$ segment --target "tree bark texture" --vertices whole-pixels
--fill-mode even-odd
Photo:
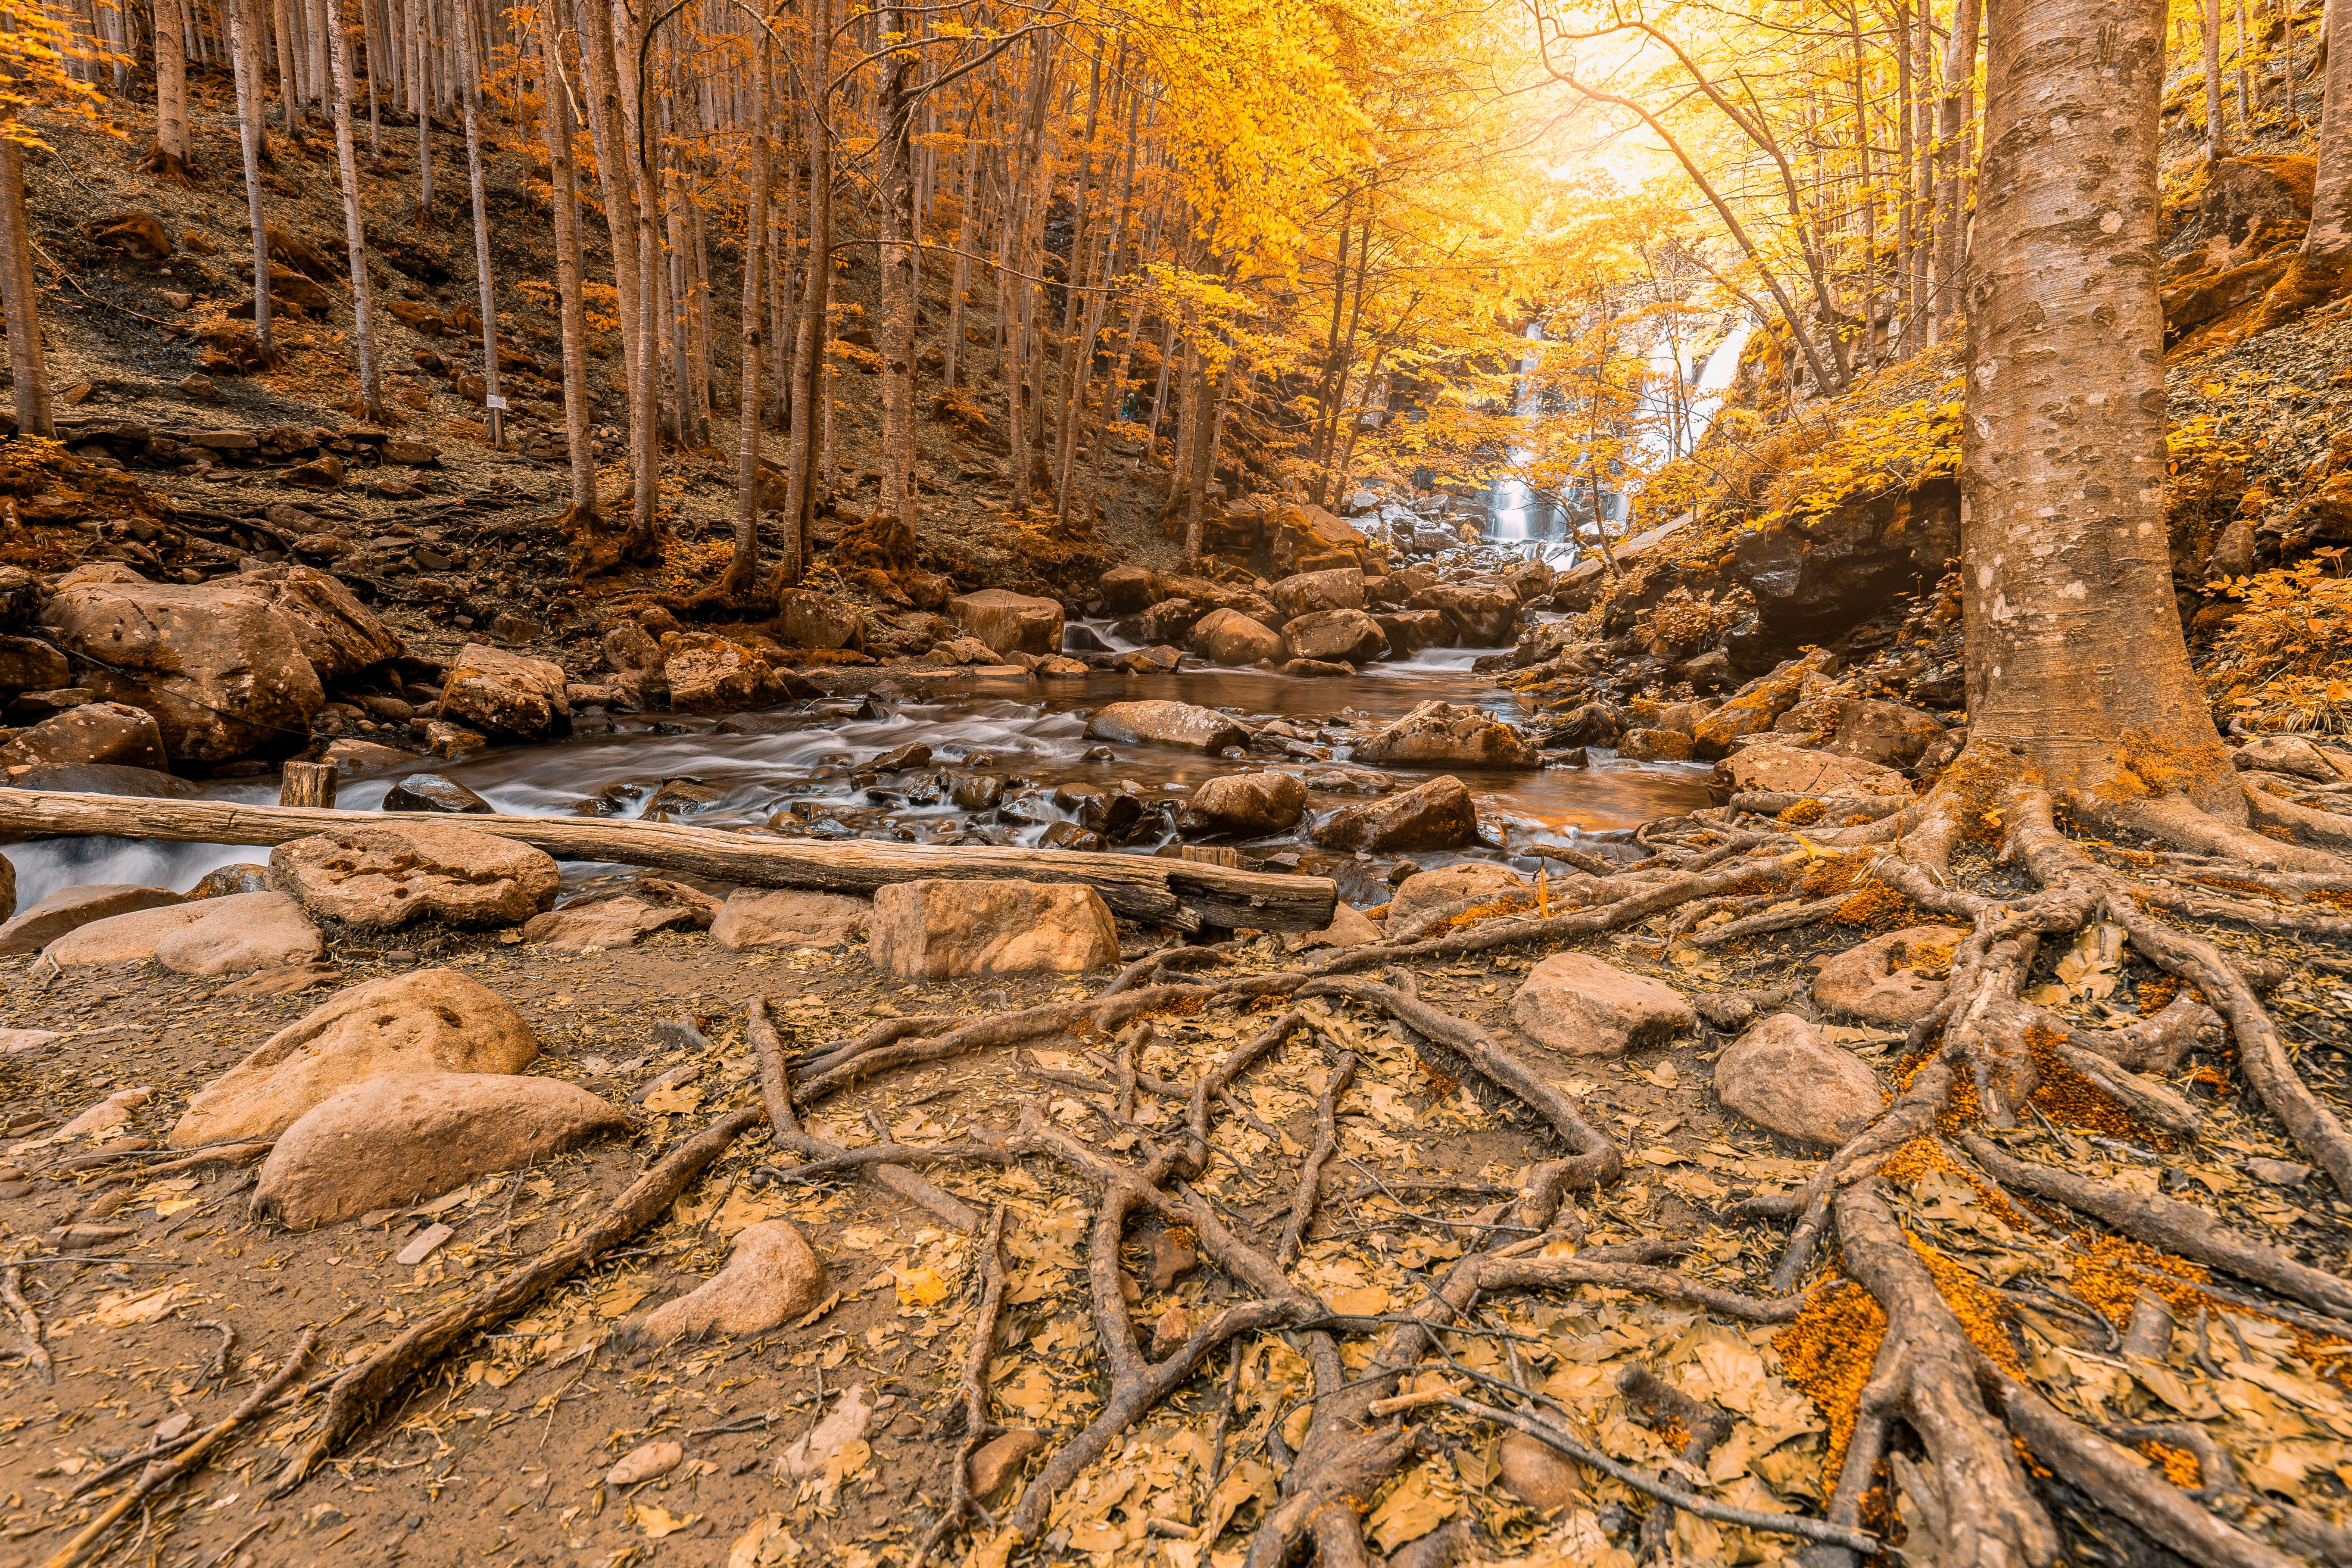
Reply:
[[[1988,5],[1986,150],[1969,279],[1969,340],[1962,461],[1964,587],[1971,746],[2006,746],[2077,799],[2159,792],[2185,794],[2224,822],[2244,822],[2242,797],[2187,654],[2173,595],[2164,510],[2166,395],[2158,295],[2158,105],[2164,68],[2164,0],[1992,0]]]

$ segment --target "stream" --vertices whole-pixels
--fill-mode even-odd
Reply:
[[[762,826],[797,837],[1039,845],[1083,832],[1082,818],[1115,832],[1100,842],[1118,852],[1150,854],[1176,843],[1175,816],[1192,786],[1221,773],[1274,766],[1301,774],[1310,787],[1307,826],[1394,781],[1409,786],[1442,770],[1360,769],[1348,777],[1349,749],[1381,724],[1431,699],[1481,705],[1506,718],[1524,717],[1515,699],[1470,668],[1486,649],[1449,648],[1369,667],[1352,679],[1297,679],[1255,669],[1186,668],[1165,675],[1097,674],[1083,679],[962,679],[943,689],[826,699],[765,711],[698,717],[634,716],[586,721],[565,742],[500,748],[344,778],[338,805],[376,810],[394,784],[415,772],[435,772],[473,789],[501,814],[658,818],[717,827]],[[1532,875],[1531,844],[1575,845],[1706,803],[1705,765],[1628,763],[1595,748],[1591,767],[1461,775],[1477,798],[1485,842],[1458,850],[1412,853],[1422,868],[1473,858],[1502,861]],[[257,847],[87,838],[36,840],[6,847],[17,875],[19,910],[68,885],[122,881],[185,890],[217,866],[268,858]],[[1089,740],[1086,716],[1114,701],[1166,699],[1226,710],[1262,736],[1245,761]],[[1303,832],[1237,843],[1245,863],[1334,876],[1349,902],[1381,903],[1393,855],[1363,860],[1316,847]],[[210,799],[275,803],[276,779],[210,781],[200,791]],[[928,763],[886,774],[865,771],[876,758],[916,742],[931,749]],[[567,897],[623,869],[613,866],[566,864]],[[1072,635],[1119,646],[1103,623],[1072,623]],[[1131,794],[1139,807],[1105,808],[1108,793]]]

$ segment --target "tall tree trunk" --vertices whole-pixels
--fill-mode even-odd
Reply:
[[[415,120],[419,172],[418,216],[429,224],[434,195],[434,174],[430,136],[433,108],[431,81],[430,0],[406,0],[415,29],[414,43],[416,79],[414,87],[414,112]]]
[[[454,21],[458,43],[458,86],[467,142],[471,214],[474,234],[484,357],[485,407],[489,440],[494,447],[503,447],[505,421],[499,367],[497,318],[492,262],[487,219],[485,174],[481,153],[478,110],[478,69],[469,0],[460,0]]]
[[[55,434],[43,348],[37,286],[33,271],[29,221],[26,205],[21,147],[15,142],[0,136],[0,314],[4,314],[7,334],[16,430],[22,435],[47,437]]]
[[[757,573],[760,477],[761,339],[760,326],[771,174],[771,150],[767,126],[772,45],[763,35],[755,50],[750,119],[751,141],[740,335],[740,419],[737,458],[737,491],[733,529],[733,552],[719,585],[720,595],[733,600],[751,593]]]
[[[633,472],[645,459],[647,443],[642,439],[640,381],[648,372],[642,356],[641,318],[650,305],[640,297],[640,273],[635,262],[637,221],[629,153],[625,149],[625,129],[615,63],[615,40],[608,0],[578,0],[581,21],[581,62],[587,87],[586,100],[614,271],[617,315],[623,349],[629,459]]]
[[[2189,665],[2175,601],[2162,500],[2166,475],[2163,321],[2149,257],[2158,253],[2158,110],[2164,72],[2164,0],[1989,0],[1985,165],[1969,279],[1969,365],[1962,425],[1963,556],[1970,745],[2013,773],[2031,768],[2086,809],[2170,788],[2226,822],[2243,824],[2247,809],[2200,680]]]
[[[1969,225],[1969,160],[1966,146],[1979,27],[1979,0],[1958,0],[1943,60],[1937,141],[1941,188],[1936,312],[1942,334],[1948,336],[1964,306],[1961,278]]]
[[[2220,58],[2221,0],[2202,0],[2200,15],[2205,123],[2204,132],[2205,153],[2209,164],[2219,161],[2227,153],[2229,145],[2223,121]]]
[[[2252,42],[2245,0],[2235,0],[2235,18],[2237,39],[2236,60],[2236,78],[2239,117],[2242,134],[2251,141],[2253,134],[2253,96],[2251,79],[2250,58]]]
[[[273,8],[279,79],[279,93],[282,124],[290,141],[296,136],[300,123],[300,114],[292,37],[287,0],[276,0]]]
[[[1892,49],[1897,67],[1896,155],[1897,177],[1890,183],[1895,192],[1896,266],[1895,280],[1897,357],[1906,357],[1917,349],[1916,292],[1913,264],[1916,205],[1910,196],[1916,156],[1912,134],[1912,109],[1915,89],[1912,72],[1911,16],[1908,0],[1895,0],[1891,13],[1894,36]]]
[[[912,49],[886,54],[880,63],[876,182],[880,234],[878,294],[880,311],[877,342],[881,365],[880,493],[876,516],[895,519],[910,545],[917,524],[916,333],[918,276],[911,142],[916,98]],[[879,27],[885,35],[903,35],[909,31],[909,14],[890,5],[880,12]]]
[[[155,140],[142,163],[145,171],[160,178],[177,181],[185,179],[190,153],[185,53],[179,0],[154,0],[152,14],[157,102]]]
[[[2352,0],[2330,0],[2324,16],[2325,71],[2321,122],[2317,140],[2312,218],[2303,244],[2285,274],[2274,284],[2244,331],[2249,336],[2268,331],[2352,288]],[[2286,53],[2292,54],[2292,31]]]
[[[571,473],[572,519],[591,522],[596,515],[595,473],[590,433],[593,401],[588,381],[588,348],[583,291],[580,219],[573,147],[575,123],[570,89],[562,72],[560,24],[551,6],[541,22],[545,73],[546,109],[541,127],[549,153],[563,363],[565,426]]]
[[[326,19],[332,37],[331,57],[333,120],[350,262],[353,315],[353,341],[360,386],[360,405],[366,417],[381,423],[386,418],[377,372],[371,283],[367,267],[364,227],[351,110],[351,60],[349,35],[340,15],[342,0],[321,0],[330,12]]]
[[[805,571],[821,476],[817,469],[824,435],[821,405],[829,396],[826,371],[832,240],[833,146],[826,103],[821,90],[805,96],[804,115],[810,173],[808,243],[804,261],[805,278],[796,333],[790,428],[787,446],[785,539],[776,578],[779,588],[799,584]],[[822,0],[813,9],[809,81],[822,84],[828,79],[833,0]]]
[[[942,386],[950,390],[959,384],[964,330],[965,295],[970,286],[971,247],[979,240],[976,223],[978,159],[980,120],[977,94],[965,130],[965,145],[957,190],[956,254],[950,282],[947,327],[943,349]]]
[[[635,225],[626,251],[615,250],[616,269],[625,258],[634,262],[638,300],[636,359],[631,370],[632,514],[623,553],[631,561],[647,564],[658,559],[659,394],[661,376],[663,290],[660,274],[660,200],[651,167],[646,128],[642,122],[637,37],[619,35],[619,25],[626,14],[615,0],[583,0],[583,6],[604,8],[604,40],[618,69],[617,178],[628,182]]]
[[[383,158],[379,87],[382,61],[379,52],[383,46],[383,30],[377,14],[378,0],[362,0],[360,8],[368,101],[369,129],[372,160],[380,163]]]
[[[260,7],[257,0],[225,0],[231,12],[232,48],[237,62],[240,91],[240,136],[253,260],[255,334],[258,357],[266,366],[274,360],[271,329],[271,296],[268,285],[267,222],[260,177],[263,101]]]

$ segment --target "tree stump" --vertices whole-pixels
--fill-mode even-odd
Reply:
[[[279,804],[283,806],[302,806],[331,809],[335,805],[340,773],[337,765],[331,763],[288,761],[283,767]]]

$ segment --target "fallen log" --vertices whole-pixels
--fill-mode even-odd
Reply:
[[[887,884],[929,878],[1073,882],[1093,887],[1121,917],[1192,931],[1204,927],[1313,931],[1330,924],[1336,902],[1336,885],[1329,879],[1271,874],[1173,858],[991,846],[935,846],[868,841],[817,842],[665,823],[574,817],[354,811],[0,788],[0,837],[109,836],[137,839],[268,847],[332,830],[412,823],[480,831],[531,845],[560,859],[620,863],[685,873],[750,886],[816,889],[866,895]]]

